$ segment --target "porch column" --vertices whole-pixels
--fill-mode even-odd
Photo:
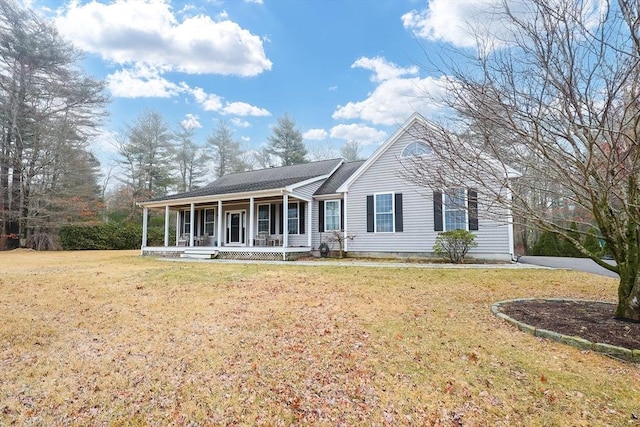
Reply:
[[[194,246],[194,240],[195,210],[195,204],[192,202],[190,205],[190,235],[189,246],[192,247]]]
[[[164,246],[168,248],[169,242],[169,226],[170,210],[168,204],[165,208],[165,220],[164,241]]]
[[[342,220],[344,226],[343,233],[344,251],[347,252],[348,250],[348,245],[349,239],[347,239],[348,231],[347,216],[348,218],[347,211],[348,207],[347,198],[348,194],[346,192],[343,194],[342,207],[343,205],[342,213],[345,217],[340,219]]]
[[[147,246],[147,242],[148,222],[148,208],[144,206],[143,211],[143,223],[142,238],[142,242],[141,247],[143,248]]]
[[[180,219],[180,211],[179,209],[176,213],[176,225],[175,240],[175,244],[177,248],[178,244],[178,243],[180,235],[181,226]]]
[[[282,211],[283,219],[283,251],[288,245],[288,195],[286,192],[283,196],[283,213]]]
[[[307,230],[306,230],[308,238],[308,246],[311,247],[312,245],[312,229],[313,231],[312,222],[312,217],[313,201],[309,201],[311,202],[307,202],[307,207],[306,211],[307,217],[306,222],[307,220]]]
[[[222,215],[222,200],[218,200],[217,217],[217,246],[220,247],[222,246],[223,235],[222,220],[223,216]]]
[[[249,218],[249,246],[252,247],[254,246],[254,204],[255,202],[254,197],[250,197]]]

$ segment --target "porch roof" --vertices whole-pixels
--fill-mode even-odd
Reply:
[[[316,178],[331,174],[343,162],[341,158],[280,167],[270,168],[226,175],[199,189],[156,198],[140,203],[140,205],[157,202],[197,198],[208,196],[227,195],[237,193],[257,192],[282,189]]]

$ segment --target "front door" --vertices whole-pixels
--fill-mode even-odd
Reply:
[[[226,243],[230,245],[245,245],[245,235],[246,213],[245,211],[232,211],[226,213],[227,235]]]

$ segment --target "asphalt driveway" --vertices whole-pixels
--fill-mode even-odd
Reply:
[[[618,278],[618,274],[612,272],[600,266],[590,259],[582,258],[558,257],[532,256],[521,256],[518,260],[519,263],[555,268],[561,268],[574,270]],[[606,261],[607,263],[614,264],[614,261]]]

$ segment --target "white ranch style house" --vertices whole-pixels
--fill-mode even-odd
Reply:
[[[409,182],[401,176],[403,158],[434,155],[428,147],[415,138],[415,126],[425,126],[424,119],[415,113],[365,161],[352,162],[336,159],[251,171],[224,176],[199,189],[138,203],[143,207],[143,228],[142,255],[246,259],[287,260],[319,253],[319,248],[335,231],[355,238],[343,241],[349,256],[412,257],[430,257],[438,232],[455,229],[465,229],[475,234],[478,245],[468,253],[469,258],[503,261],[514,259],[514,243],[511,213],[506,210],[501,218],[486,214],[478,200],[478,192],[468,188],[445,188],[437,192]],[[150,209],[164,209],[164,244],[160,246],[147,246],[147,223]],[[177,225],[175,235],[169,235],[172,215]]]

